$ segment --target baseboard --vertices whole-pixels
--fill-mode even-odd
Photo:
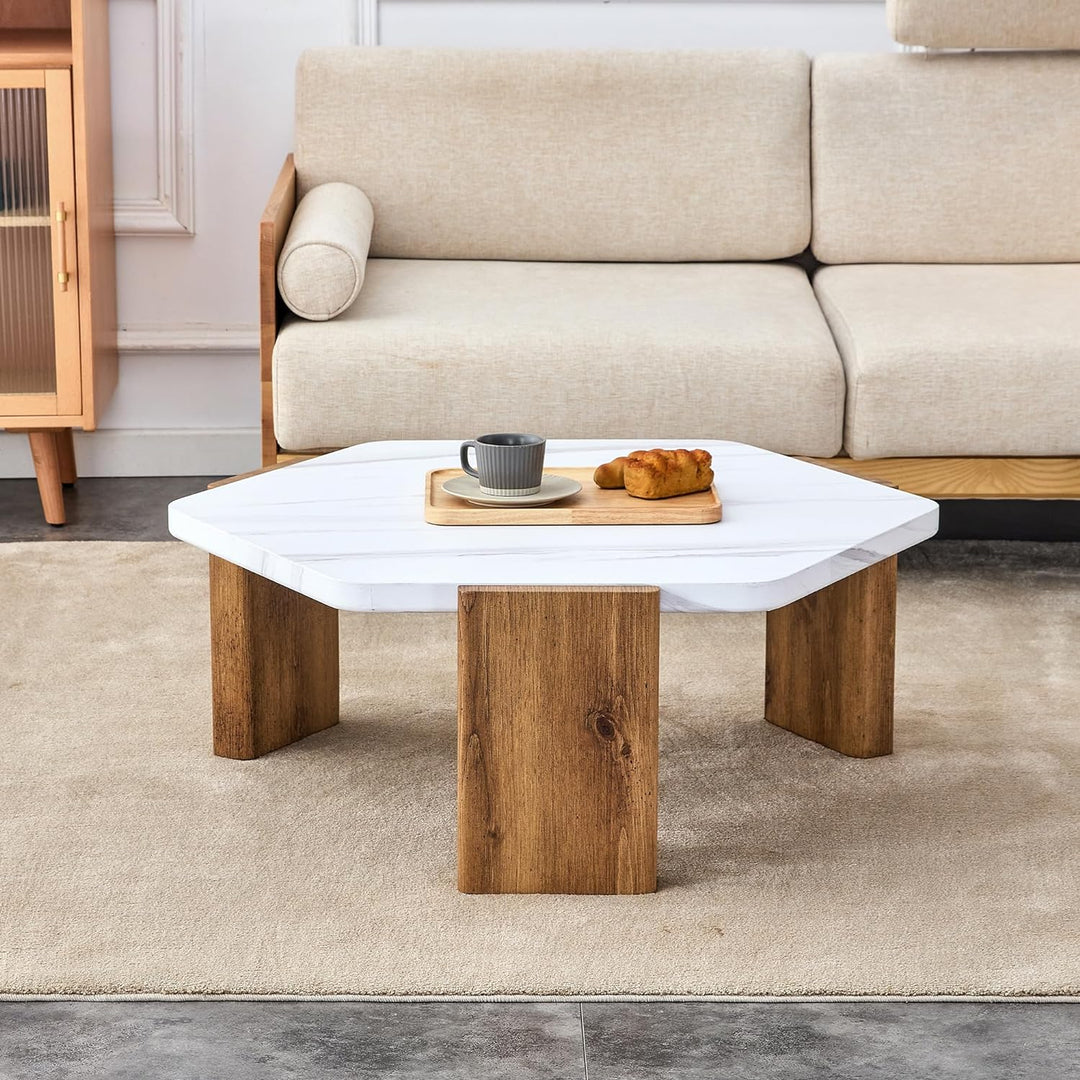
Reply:
[[[135,324],[121,327],[118,333],[118,348],[121,354],[157,353],[166,355],[196,353],[244,353],[257,354],[259,349],[259,327],[243,324]]]
[[[75,432],[75,449],[79,476],[138,476],[230,475],[258,468],[260,463],[260,431],[256,428],[243,429],[102,429],[91,433]],[[0,478],[34,477],[34,472],[26,435],[5,433],[0,435]]]

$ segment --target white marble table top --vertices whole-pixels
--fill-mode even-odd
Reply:
[[[580,585],[659,585],[664,611],[766,611],[786,605],[934,535],[939,511],[935,502],[741,443],[641,439],[614,441],[549,441],[545,468],[592,466],[637,448],[699,446],[712,452],[717,489],[724,505],[723,522],[705,525],[559,526],[435,526],[423,520],[425,474],[431,469],[458,467],[458,442],[380,442],[363,444],[174,501],[169,508],[169,529],[175,537],[334,608],[361,611],[456,611],[459,584]]]

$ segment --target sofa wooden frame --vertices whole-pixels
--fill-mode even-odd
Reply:
[[[1080,499],[1080,457],[953,457],[853,459],[843,457],[806,459],[854,474],[889,482],[905,490],[935,499]],[[296,178],[294,160],[290,153],[272,190],[260,223],[260,347],[262,403],[262,462],[264,467],[312,457],[338,448],[317,448],[304,453],[283,452],[276,442],[273,421],[273,352],[283,308],[276,286],[276,266],[296,205]]]

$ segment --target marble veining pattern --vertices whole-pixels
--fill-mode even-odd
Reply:
[[[641,446],[701,446],[711,451],[725,517],[719,524],[686,526],[433,526],[423,521],[424,481],[428,470],[457,466],[458,441],[367,443],[175,501],[169,507],[169,529],[174,536],[330,606],[357,611],[455,611],[459,584],[660,585],[664,611],[762,611],[781,607],[935,534],[939,508],[930,500],[738,443],[639,439],[626,441],[550,441],[545,468],[593,465]]]

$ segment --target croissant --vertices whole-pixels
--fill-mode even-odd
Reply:
[[[624,468],[628,458],[624,456],[617,458],[610,462],[601,465],[594,471],[594,481],[598,487],[609,489],[624,488]]]
[[[628,495],[645,499],[661,499],[706,490],[713,484],[714,474],[711,465],[711,454],[701,449],[689,450],[665,450],[639,451],[631,453],[624,467],[624,484]]]
[[[691,451],[654,449],[646,451],[636,451],[599,466],[594,473],[594,482],[601,488],[625,488],[629,494],[640,498],[659,499],[706,490],[711,486],[714,476],[711,466],[711,454],[701,449]]]

